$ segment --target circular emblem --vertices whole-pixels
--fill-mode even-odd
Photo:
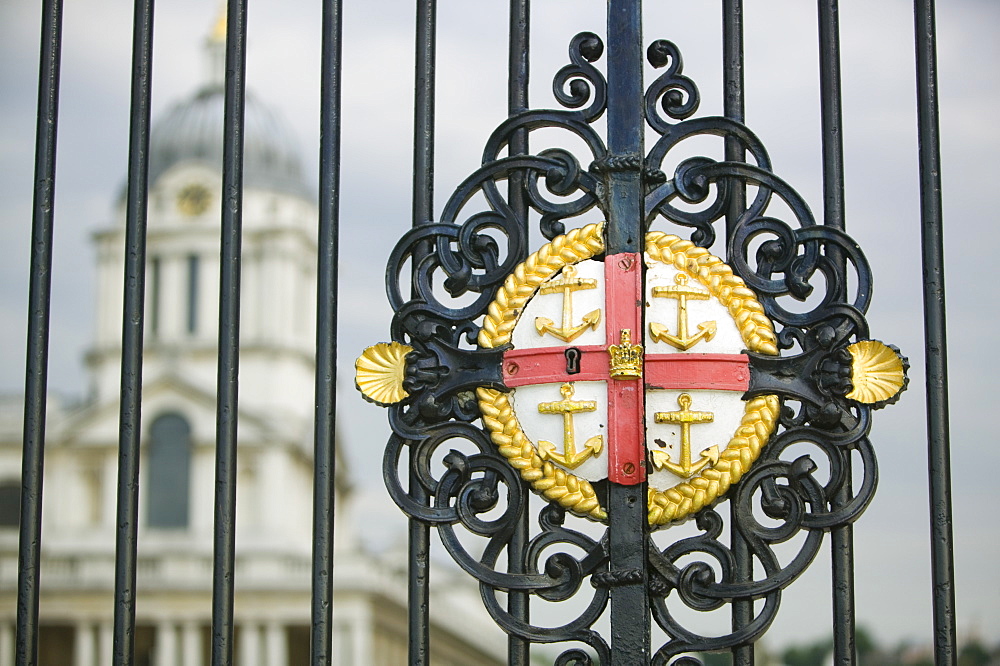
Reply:
[[[648,518],[651,525],[663,525],[686,517],[719,499],[756,459],[774,429],[780,406],[776,395],[742,399],[749,384],[748,350],[763,354],[777,354],[773,327],[755,296],[724,262],[689,241],[658,232],[647,234],[644,255],[626,253],[605,256],[600,225],[590,225],[557,238],[536,251],[509,276],[489,308],[478,342],[485,349],[513,345],[503,356],[502,374],[509,393],[482,387],[477,392],[484,421],[498,450],[537,492],[577,514],[601,521],[607,517],[592,484],[605,479],[624,484],[649,483]]]

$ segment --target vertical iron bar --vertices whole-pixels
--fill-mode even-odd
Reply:
[[[744,81],[744,45],[743,4],[742,0],[723,0],[723,26],[724,116],[742,124],[745,120]],[[726,215],[727,247],[740,215],[745,208],[745,186],[741,185],[732,188]],[[730,161],[745,161],[745,150],[737,137],[727,136],[725,140],[725,160]]]
[[[435,79],[436,44],[436,0],[417,0],[416,5],[414,131],[412,225],[417,226],[433,222]],[[409,563],[408,604],[409,664],[413,666],[423,666],[429,663],[429,525],[411,517],[409,521]],[[416,472],[412,451],[415,443],[411,443],[409,491],[414,501],[424,504],[429,500]],[[433,249],[427,246],[416,248],[411,259],[415,280],[417,264]]]
[[[609,0],[607,15],[608,69],[608,150],[610,158],[620,158],[623,163],[633,162],[634,166],[626,170],[614,170],[608,175],[607,222],[607,253],[641,252],[643,245],[643,201],[641,161],[644,155],[642,16],[642,0]],[[612,572],[628,572],[631,578],[611,588],[612,666],[619,666],[649,663],[650,618],[647,588],[647,560],[648,538],[646,499],[648,486],[644,482],[637,485],[610,484],[609,511],[609,535]]]
[[[414,173],[412,214],[414,227],[433,221],[434,149],[436,31],[436,0],[417,0],[415,59],[414,144]]]
[[[126,666],[134,662],[135,596],[137,550],[139,470],[141,427],[141,409],[147,214],[148,206],[148,171],[153,25],[153,0],[136,0],[134,12],[130,136],[125,239],[123,311],[116,539],[114,629],[113,638],[113,662],[115,666]]]
[[[933,603],[936,664],[954,663],[956,638],[952,520],[946,322],[940,151],[936,45],[935,0],[914,0],[918,113],[918,126],[924,290],[924,311],[928,452],[930,496]]]
[[[528,109],[530,6],[530,0],[511,0],[509,14],[508,110],[509,117]],[[524,559],[528,541],[529,519],[529,503],[526,497],[508,548],[508,566],[510,573],[525,573]],[[528,236],[528,205],[522,174],[513,174],[509,182],[510,204],[514,212],[524,223],[524,238]],[[508,637],[508,663],[514,665],[528,665],[530,658],[530,642],[512,634]],[[509,591],[508,596],[508,611],[513,618],[525,623],[529,622],[529,593],[521,591]],[[527,154],[529,150],[527,130],[519,130],[510,138],[509,155]]]
[[[16,664],[24,666],[36,663],[38,645],[39,573],[41,537],[41,517],[47,386],[55,175],[62,30],[62,0],[45,0],[42,11],[33,201],[29,281],[29,295],[20,513],[17,620],[16,625]]]
[[[233,640],[237,431],[241,254],[245,80],[245,56],[247,0],[229,0],[227,14],[226,58],[221,229],[219,344],[217,403],[212,632],[212,666],[229,666],[232,662]]]
[[[408,663],[412,666],[424,666],[430,663],[429,646],[429,550],[430,542],[428,525],[413,518],[409,519],[409,575],[408,590],[409,636]],[[410,478],[410,495],[417,501],[424,503],[428,501],[427,494],[420,485],[415,473],[411,471]]]
[[[311,663],[315,666],[329,666],[332,662],[332,629],[333,561],[336,465],[336,385],[339,222],[341,113],[342,6],[340,0],[329,0],[323,3],[320,130],[320,176],[318,248],[316,368],[315,393],[313,548]]]
[[[818,0],[818,17],[820,52],[820,79],[824,200],[824,224],[841,230],[845,228],[841,75],[840,66],[839,16],[839,0]],[[855,650],[855,600],[853,526],[848,524],[831,530],[831,539],[834,661],[838,664],[850,664],[854,662]],[[845,478],[832,500],[833,507],[844,506],[852,497],[851,479],[852,469],[851,452],[846,450],[843,454]],[[838,266],[845,268],[842,254],[835,248],[828,248],[827,253]],[[846,298],[846,285],[843,285],[840,296]]]
[[[723,0],[723,38],[724,116],[740,123],[745,122],[743,0]],[[748,545],[736,526],[738,509],[734,503],[730,502],[730,537],[734,560],[733,576],[736,581],[749,582],[753,574],[753,564]],[[746,190],[741,181],[730,181],[730,196],[726,213],[726,248],[746,205]],[[753,602],[748,599],[733,599],[731,626],[735,633],[751,623],[753,615]],[[745,149],[736,137],[727,136],[725,140],[725,160],[745,162]],[[732,648],[733,666],[751,666],[754,662],[754,653],[752,644]]]
[[[820,73],[824,198],[824,224],[843,230],[845,226],[844,199],[844,172],[842,118],[842,102],[839,27],[839,0],[819,0],[818,11],[820,50]]]
[[[643,110],[641,0],[608,0],[608,150],[611,157],[643,158]],[[641,188],[641,168],[627,171],[612,171],[609,177],[609,203],[607,231],[608,238],[607,253],[641,252],[643,247],[643,198]]]

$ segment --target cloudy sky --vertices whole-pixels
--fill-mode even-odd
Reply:
[[[875,275],[875,298],[869,316],[873,336],[899,345],[912,361],[912,386],[899,405],[878,414],[872,436],[880,461],[880,487],[872,506],[856,525],[858,618],[886,642],[931,637],[915,95],[911,7],[901,0],[876,3],[845,3],[841,11],[848,229],[866,251]],[[996,475],[1000,462],[989,398],[998,372],[996,296],[989,253],[996,238],[991,164],[1000,149],[1000,130],[993,120],[1000,103],[1000,5],[986,0],[949,0],[938,8],[949,318],[956,554],[959,629],[1000,641],[1000,524]],[[385,497],[377,468],[387,430],[381,410],[361,403],[350,384],[352,360],[364,346],[387,337],[389,316],[381,276],[392,241],[409,226],[412,111],[412,7],[401,0],[346,2],[341,325],[341,424],[352,470],[361,484],[361,513],[383,526],[369,540],[383,545],[399,537],[405,523]],[[50,386],[60,394],[83,396],[88,383],[81,360],[93,329],[93,257],[88,235],[113,221],[112,203],[124,180],[127,156],[131,4],[112,0],[66,3],[59,136]],[[38,3],[0,2],[0,343],[0,392],[22,392],[39,25]],[[775,170],[821,212],[821,180],[815,8],[800,0],[748,3],[746,49],[747,123],[767,145]],[[477,165],[483,141],[505,112],[506,2],[442,3],[440,14],[437,181],[439,210],[452,188]],[[317,171],[319,4],[254,0],[249,13],[248,81],[251,88],[281,111],[295,132],[311,173]],[[217,9],[216,0],[179,0],[157,6],[154,64],[153,118],[190,92],[206,75],[200,47]],[[719,3],[648,2],[645,41],[663,37],[676,41],[702,94],[701,115],[721,114]],[[580,29],[603,33],[604,2],[535,0],[531,104],[551,107],[550,76],[566,62],[565,45]],[[825,554],[787,594],[769,640],[775,643],[829,633],[828,570]]]

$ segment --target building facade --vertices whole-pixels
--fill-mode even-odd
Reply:
[[[222,130],[224,101],[221,72],[224,26],[220,23],[206,43],[212,73],[196,92],[157,120],[151,133],[142,424],[135,648],[139,666],[198,666],[209,663],[212,583]],[[251,93],[246,100],[236,551],[235,663],[245,666],[296,666],[309,663],[312,502],[312,446],[316,281],[316,206],[294,141],[276,113]],[[91,666],[111,663],[114,575],[125,201],[120,198],[114,223],[95,234],[97,281],[94,342],[85,360],[91,379],[90,396],[76,406],[50,401],[46,442],[39,643],[41,666]],[[366,554],[349,516],[351,495],[343,459],[338,462],[334,628],[335,658],[338,664],[400,664],[406,661],[405,564]],[[17,396],[0,400],[0,666],[13,663],[22,404]],[[480,606],[474,590],[455,582],[452,595],[435,604],[434,665],[501,663],[505,643]],[[467,630],[479,620],[490,624],[486,634]],[[449,629],[458,617],[468,642]]]

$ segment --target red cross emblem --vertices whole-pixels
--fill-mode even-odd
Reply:
[[[464,413],[470,384],[475,385],[481,419],[498,452],[538,494],[576,514],[605,521],[600,481],[632,485],[648,482],[646,505],[651,526],[679,521],[720,499],[752,466],[773,433],[780,410],[780,397],[765,390],[785,391],[767,368],[782,366],[763,357],[779,353],[772,324],[753,291],[724,262],[693,242],[660,232],[646,233],[644,252],[606,255],[601,224],[593,224],[557,237],[526,258],[501,284],[481,319],[478,343],[487,353],[456,348],[454,341],[421,339],[422,352],[398,340],[369,346],[356,361],[356,384],[368,401],[383,405],[412,402],[429,408],[431,419],[439,417],[437,400],[460,401]],[[893,348],[875,340],[860,340],[847,346],[851,389],[843,398],[877,407],[893,401],[906,386],[906,360]],[[752,396],[744,399],[750,385],[750,359],[745,352],[752,352],[757,373]],[[800,387],[807,402],[818,388]],[[410,414],[420,420],[424,413],[412,405]],[[416,380],[422,371],[436,380]],[[419,395],[410,395],[407,378]]]
[[[486,331],[510,330],[489,338],[484,346],[513,345],[503,356],[502,375],[510,394],[480,390],[485,420],[501,450],[543,494],[569,504],[550,488],[565,479],[566,489],[606,478],[615,483],[633,485],[648,480],[655,494],[677,490],[701,497],[685,514],[711,501],[742,474],[745,450],[728,451],[748,426],[748,405],[742,398],[749,385],[749,365],[744,349],[762,350],[753,343],[761,336],[773,342],[773,330],[752,293],[721,261],[688,242],[671,236],[650,234],[646,254],[628,253],[566,261],[550,258],[543,247],[508,279],[507,294],[530,294],[515,299],[500,295],[489,317],[514,319],[506,328],[485,326]],[[776,416],[776,399],[764,418],[767,440]],[[719,487],[718,474],[727,474],[719,490],[709,498],[699,486]],[[550,262],[546,270],[539,268],[540,258]],[[670,521],[683,517],[670,509]],[[744,311],[753,313],[748,327]],[[759,440],[749,448],[759,451]],[[731,475],[734,460],[739,468]]]
[[[607,384],[607,472],[609,480],[622,484],[636,484],[646,479],[646,438],[644,412],[644,392],[663,389],[747,391],[749,378],[747,355],[742,354],[708,353],[647,353],[640,357],[638,372],[613,377],[611,347],[621,347],[643,339],[643,293],[641,256],[635,253],[623,253],[607,257],[603,263],[605,295],[604,320],[605,344],[575,346],[572,339],[558,345],[511,349],[504,356],[503,370],[505,384],[511,388],[543,384],[564,384],[583,381],[601,381]],[[557,289],[542,290],[534,298],[571,299],[581,281],[571,264],[563,272],[572,275],[567,279],[560,276],[550,281]],[[688,323],[682,305],[688,296],[682,292],[677,300],[678,320]],[[690,344],[679,326],[676,338],[681,336],[681,344]],[[690,293],[708,296],[708,291],[689,288]],[[662,329],[662,324],[652,322],[653,330]],[[546,342],[559,340],[557,335],[545,338]],[[547,336],[549,330],[541,330],[539,336]],[[564,310],[573,311],[569,305],[563,305]],[[712,330],[708,325],[700,331]]]

